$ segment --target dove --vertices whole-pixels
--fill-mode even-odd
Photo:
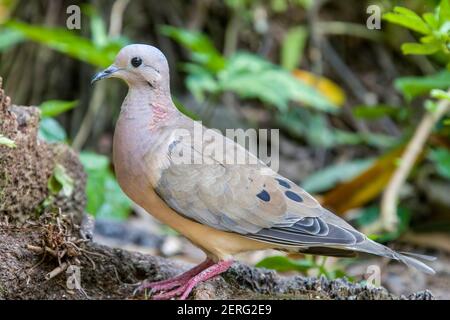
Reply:
[[[168,61],[160,50],[153,46],[142,44],[132,44],[121,49],[112,65],[94,76],[91,83],[108,78],[118,78],[126,82],[128,89],[115,128],[113,143],[113,162],[119,185],[132,200],[161,222],[171,227],[205,252],[207,258],[201,264],[173,278],[155,282],[143,282],[138,290],[151,289],[154,299],[187,298],[195,286],[228,270],[234,262],[234,256],[242,252],[269,249],[308,254],[344,257],[354,256],[358,253],[372,254],[397,260],[426,273],[433,274],[434,270],[418,259],[432,261],[433,257],[410,253],[400,253],[371,240],[348,223],[323,207],[309,194],[295,183],[274,171],[243,147],[214,130],[210,130],[181,113],[174,104],[171,97]],[[227,160],[227,154],[241,156],[242,164]],[[203,139],[195,139],[196,130],[204,135]]]

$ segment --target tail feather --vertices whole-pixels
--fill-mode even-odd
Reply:
[[[418,270],[428,274],[435,274],[435,271],[430,267],[418,259],[422,259],[424,260],[431,261],[435,260],[435,257],[413,253],[400,253],[393,250],[385,246],[375,242],[369,239],[367,240],[354,246],[355,247],[348,248],[356,251],[368,253],[373,254],[380,256],[386,257],[397,260],[402,262],[408,266],[416,268]]]
[[[401,254],[406,255],[412,257],[418,258],[419,259],[429,261],[435,261],[437,259],[436,257],[422,254],[407,252],[400,252]]]

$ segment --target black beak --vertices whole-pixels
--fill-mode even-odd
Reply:
[[[96,74],[91,81],[91,84],[93,84],[98,81],[107,78],[109,78],[111,75],[119,70],[120,69],[113,65],[106,69]]]

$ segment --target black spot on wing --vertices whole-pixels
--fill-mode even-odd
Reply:
[[[289,190],[285,192],[286,197],[287,197],[293,201],[298,202],[303,202],[303,198],[299,195],[296,193],[292,191],[290,191]]]
[[[261,192],[257,194],[257,197],[262,200],[266,202],[270,201],[270,195],[266,190],[262,190]]]
[[[182,140],[174,140],[173,143],[172,141],[168,147],[168,150],[170,154],[171,154],[173,150],[181,141]]]
[[[280,185],[288,189],[292,188],[291,187],[291,185],[285,180],[278,178],[276,178],[276,179]]]

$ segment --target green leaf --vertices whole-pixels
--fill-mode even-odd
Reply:
[[[350,180],[368,168],[374,161],[373,159],[365,159],[363,160],[355,160],[347,162],[337,164],[329,166],[318,171],[307,177],[305,181],[303,181],[302,186],[305,190],[311,193],[319,193],[330,189],[342,182]]]
[[[303,53],[308,34],[307,30],[304,26],[300,26],[289,29],[284,38],[282,43],[281,54],[281,66],[288,70],[292,70],[296,68],[299,64],[301,60]]]
[[[236,53],[230,58],[226,67],[218,76],[219,85],[222,90],[234,92],[243,98],[255,98],[267,103],[275,106],[282,111],[286,111],[288,106],[289,101],[300,102],[319,110],[329,112],[335,112],[339,109],[316,90],[310,86],[297,79],[288,72],[257,56],[249,53]]]
[[[91,172],[98,172],[107,171],[109,167],[110,163],[109,159],[106,156],[91,152],[83,151],[80,155],[80,159],[86,171]]]
[[[370,106],[364,105],[359,105],[353,108],[352,111],[353,115],[358,118],[369,119],[376,119],[381,118],[387,116],[397,115],[400,109],[393,106],[392,106],[380,104],[381,105],[374,105]]]
[[[424,104],[426,110],[432,113],[436,111],[438,106],[436,102],[429,99],[427,99]]]
[[[0,146],[5,146],[11,148],[16,148],[16,145],[14,141],[8,138],[1,134],[0,135]]]
[[[194,120],[200,120],[200,118],[196,113],[189,109],[184,106],[178,98],[172,97],[172,99],[177,109],[185,115]]]
[[[438,8],[439,22],[440,25],[442,25],[450,21],[450,2],[447,0],[441,0],[440,4]]]
[[[67,138],[67,137],[66,133],[64,129],[55,119],[51,118],[44,118],[40,120],[38,136],[42,139],[48,142],[65,142]]]
[[[411,43],[410,42],[402,44],[402,50],[403,54],[418,54],[423,55],[432,54],[438,52],[441,48],[441,47],[440,43],[435,43],[437,42],[423,44],[419,43]]]
[[[409,209],[402,207],[398,207],[397,212],[399,222],[396,230],[389,232],[385,232],[369,235],[369,238],[383,243],[394,240],[396,239],[408,229],[410,223],[411,217],[411,213]],[[379,219],[380,213],[380,208],[377,206],[369,206],[371,207],[364,208],[358,217],[356,221],[358,226],[366,226],[371,224],[375,222]]]
[[[194,32],[168,26],[164,26],[161,30],[162,33],[172,38],[190,50],[192,60],[197,64],[188,64],[183,66],[189,75],[186,80],[187,85],[197,100],[201,101],[205,99],[205,93],[218,94],[227,91],[233,92],[245,99],[258,99],[263,102],[275,106],[282,111],[286,112],[289,102],[299,102],[322,111],[337,112],[337,107],[312,87],[297,79],[285,70],[256,55],[248,53],[236,53],[228,59],[224,58],[216,49],[208,37],[198,32]]]
[[[77,100],[73,101],[51,100],[45,102],[40,105],[41,115],[43,118],[54,117],[75,107],[75,106],[78,102]]]
[[[427,94],[433,89],[448,89],[450,86],[450,71],[444,71],[428,76],[409,77],[397,78],[394,83],[394,85],[407,99],[411,99],[417,96]]]
[[[186,79],[186,85],[190,91],[198,101],[203,102],[206,98],[204,93],[210,93],[215,94],[219,89],[219,85],[217,81],[211,73],[206,69],[199,65],[193,64],[184,64],[184,70],[189,73]]]
[[[411,219],[411,214],[410,210],[404,207],[397,207],[398,224],[397,229],[391,232],[385,232],[374,234],[369,235],[369,238],[378,242],[382,242],[383,243],[397,239],[400,236],[408,229]],[[380,208],[377,206],[371,206],[363,209],[356,220],[356,224],[359,226],[366,226],[371,224],[375,222],[379,219],[380,213]]]
[[[438,148],[438,149],[431,150],[429,153],[429,158],[433,161],[436,166],[436,169],[439,175],[441,175],[443,178],[450,179],[450,151],[446,149],[442,148]]]
[[[102,18],[98,13],[95,7],[91,5],[85,5],[83,8],[85,13],[90,17],[90,24],[93,42],[96,46],[101,47],[106,46],[108,42],[108,36],[105,23]]]
[[[113,219],[118,219],[122,220],[127,218],[131,210],[131,201],[122,191],[110,169],[110,164],[109,159],[105,156],[90,152],[83,152],[79,155],[88,177],[86,186],[87,202],[86,211],[98,218]]]
[[[48,188],[51,193],[56,195],[61,194],[66,197],[70,197],[74,190],[74,180],[68,174],[65,168],[61,164],[56,164],[54,168],[53,173],[48,182]]]
[[[450,100],[450,94],[449,92],[438,89],[433,89],[432,91],[431,89],[430,95],[434,98],[444,100]]]
[[[316,267],[315,263],[311,260],[304,259],[296,260],[289,259],[288,257],[282,256],[272,256],[264,259],[257,263],[256,267],[271,269],[281,272],[294,271],[298,271],[303,273],[307,271],[312,268]]]
[[[199,32],[190,31],[166,25],[161,27],[161,33],[173,39],[191,51],[191,56],[194,61],[204,66],[209,70],[213,72],[217,72],[221,70],[225,67],[225,60],[212,43],[207,36]]]
[[[434,13],[425,13],[424,15],[423,13],[423,18],[427,24],[431,27],[431,29],[435,30],[439,29],[439,22]]]
[[[422,18],[413,11],[403,7],[395,7],[393,12],[388,12],[383,15],[383,19],[384,19],[390,22],[407,28],[423,34],[429,34],[431,31],[430,27],[422,20]]]
[[[310,145],[327,148],[331,148],[340,145],[349,145],[366,144],[370,146],[379,147],[383,148],[392,146],[398,142],[396,137],[388,136],[382,134],[368,133],[355,133],[337,129],[330,128],[322,114],[318,113],[313,113],[309,109],[292,108],[288,112],[277,115],[277,122],[292,135],[305,138]]]
[[[401,47],[403,54],[427,55],[435,53],[440,50],[440,44],[438,43],[418,44],[420,43],[403,43]]]
[[[23,36],[29,39],[45,45],[57,51],[77,59],[99,67],[106,67],[110,65],[114,59],[116,55],[123,45],[123,43],[118,42],[110,42],[103,47],[98,47],[88,39],[77,35],[72,31],[62,28],[54,28],[42,26],[32,25],[16,21],[10,21],[5,25],[13,30],[19,31]]]
[[[13,46],[25,40],[24,36],[18,31],[9,29],[10,28],[6,28],[0,31],[0,52],[4,51]]]

